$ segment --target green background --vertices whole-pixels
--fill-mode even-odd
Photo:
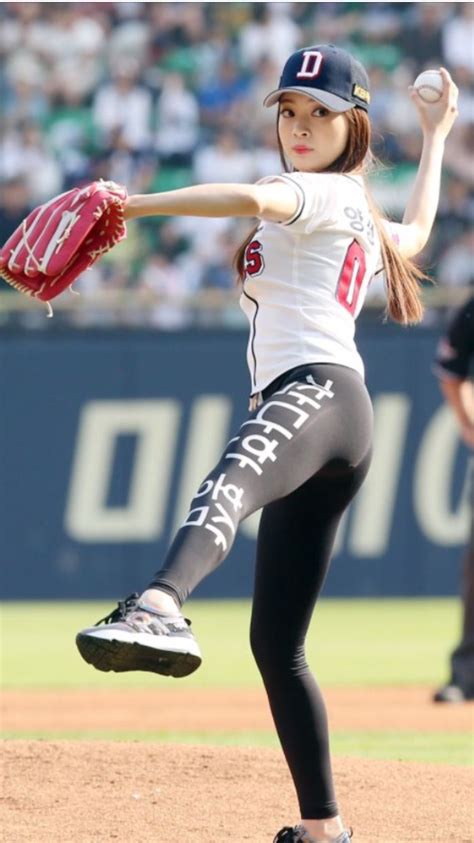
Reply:
[[[260,687],[261,682],[250,651],[248,636],[251,606],[248,600],[233,601],[188,601],[185,613],[191,618],[204,655],[203,667],[186,680],[175,680],[144,673],[108,674],[96,671],[81,660],[73,642],[78,629],[92,624],[111,610],[112,605],[99,602],[4,603],[1,608],[1,670],[3,687],[13,689],[109,688],[164,688],[181,681],[188,687],[205,688]],[[449,653],[460,635],[460,602],[454,599],[366,600],[343,600],[327,599],[320,602],[314,616],[307,642],[308,659],[322,687],[426,686],[427,701],[433,689],[447,678]],[[440,733],[379,731],[375,722],[373,732],[334,732],[332,736],[333,753],[345,755],[464,764],[472,763],[473,739],[461,732]],[[158,732],[144,736],[142,732],[119,732],[104,730],[99,733],[82,731],[62,733],[63,738],[128,739],[256,745],[277,745],[273,732],[256,732],[223,734]],[[58,734],[16,732],[5,737],[57,738]],[[454,718],[457,707],[451,706]]]

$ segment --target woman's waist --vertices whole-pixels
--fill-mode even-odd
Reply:
[[[291,366],[291,359],[286,359],[285,365],[281,364],[279,370],[275,365],[271,379],[269,369],[266,378],[260,380],[261,388],[253,391],[249,398],[249,410],[253,411],[272,395],[293,382],[310,382],[324,385],[328,380],[341,379],[351,381],[359,388],[366,390],[364,378],[364,370],[362,362],[359,357],[360,366],[349,360],[345,362],[336,362],[330,359],[308,359]]]

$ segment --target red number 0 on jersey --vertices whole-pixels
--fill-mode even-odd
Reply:
[[[356,240],[353,240],[346,253],[336,289],[336,298],[351,314],[355,313],[361,286],[363,282],[366,272],[366,262],[364,250]]]

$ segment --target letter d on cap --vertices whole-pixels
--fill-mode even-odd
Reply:
[[[305,51],[303,54],[303,60],[301,70],[296,74],[297,78],[315,78],[319,73],[323,57],[319,51]]]

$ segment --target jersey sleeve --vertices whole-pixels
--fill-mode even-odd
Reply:
[[[332,189],[331,179],[326,175],[311,174],[295,172],[266,177],[260,180],[259,184],[282,181],[294,187],[298,202],[296,211],[290,219],[276,224],[290,228],[297,233],[309,234],[333,217],[332,211],[335,199],[335,194]]]
[[[434,371],[439,377],[450,377],[464,380],[474,376],[474,297],[457,310],[448,327],[446,334],[440,341],[437,348]]]
[[[402,245],[404,234],[404,226],[386,219],[382,219],[382,224],[393,243],[397,246]],[[381,261],[375,272],[375,276],[384,271],[384,267]]]
[[[387,233],[390,237],[392,241],[395,245],[400,246],[403,240],[403,225],[387,220],[383,220],[383,224],[385,228]]]

